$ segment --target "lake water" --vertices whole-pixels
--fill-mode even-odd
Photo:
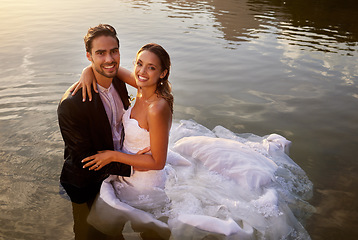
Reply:
[[[174,120],[192,119],[209,128],[221,125],[237,133],[253,133],[261,136],[272,133],[279,133],[293,142],[290,157],[303,168],[314,185],[314,194],[310,202],[317,210],[305,225],[312,239],[356,239],[358,232],[358,164],[357,160],[358,152],[358,3],[354,0],[212,0],[208,1],[198,0],[187,1],[175,0],[76,0],[0,0],[0,155],[0,239],[69,239],[73,238],[71,204],[58,194],[58,181],[63,161],[63,143],[58,128],[56,111],[59,100],[66,89],[79,78],[80,72],[89,63],[85,56],[83,38],[89,27],[102,23],[109,23],[117,29],[121,43],[121,65],[131,69],[136,52],[144,43],[155,42],[164,46],[170,54],[173,62],[171,77],[175,99]],[[134,88],[129,91],[135,95]]]

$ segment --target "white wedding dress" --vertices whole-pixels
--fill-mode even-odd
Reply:
[[[130,177],[111,176],[103,182],[99,196],[92,208],[88,221],[101,231],[114,235],[120,233],[125,222],[130,222],[133,229],[140,232],[150,229],[164,238],[177,239],[201,239],[212,236],[216,239],[311,239],[302,224],[315,209],[305,201],[311,197],[312,185],[303,170],[287,156],[290,141],[277,134],[261,137],[250,134],[238,135],[220,126],[215,127],[212,131],[193,121],[182,121],[172,126],[166,167],[159,171],[136,172]],[[150,145],[149,132],[139,127],[138,122],[130,118],[131,108],[123,115],[123,121],[125,133],[124,148],[127,153],[135,153]]]

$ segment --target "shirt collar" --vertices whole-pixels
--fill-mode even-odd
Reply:
[[[106,88],[102,86],[97,83],[97,87],[100,92],[102,93],[107,92],[108,93],[112,88],[113,84],[111,82],[111,85],[107,88]]]

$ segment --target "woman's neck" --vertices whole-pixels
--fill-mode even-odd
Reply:
[[[153,97],[156,96],[156,88],[140,87],[138,88],[137,97],[140,98],[145,101],[150,101],[155,98]]]

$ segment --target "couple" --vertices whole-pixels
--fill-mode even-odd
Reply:
[[[65,142],[65,161],[61,176],[61,183],[73,202],[76,239],[81,233],[88,234],[83,239],[120,239],[124,223],[129,222],[133,230],[141,233],[142,238],[157,239],[201,239],[207,238],[222,239],[310,239],[309,235],[301,224],[314,209],[304,200],[309,198],[312,191],[312,185],[303,170],[288,157],[287,153],[290,142],[280,135],[274,134],[263,137],[252,135],[238,135],[220,126],[215,127],[212,131],[193,121],[182,121],[178,123],[172,123],[173,101],[168,80],[170,65],[169,56],[163,48],[155,44],[146,44],[137,53],[133,74],[119,66],[119,46],[114,29],[108,25],[100,25],[90,29],[85,38],[87,57],[92,63],[90,68],[86,68],[81,77],[84,81],[82,93],[72,94],[67,91],[59,106],[58,111],[60,128]],[[138,88],[136,101],[133,107],[129,107],[128,95],[123,81]],[[90,87],[95,76],[97,84]],[[85,101],[86,92],[92,100]],[[98,85],[99,93],[95,93],[94,87]],[[80,229],[81,225],[86,225],[85,231]]]
[[[119,69],[120,58],[119,43],[115,29],[109,25],[102,24],[89,29],[84,39],[88,59],[92,64],[87,70],[93,72],[98,84],[99,94],[93,93],[93,101],[81,102],[81,94],[71,94],[69,89],[62,98],[58,108],[58,117],[60,128],[65,144],[65,160],[60,179],[62,185],[73,203],[74,229],[77,239],[102,239],[101,233],[86,223],[87,216],[104,179],[113,174],[132,178],[142,171],[163,169],[166,161],[169,133],[172,118],[173,106],[173,98],[168,80],[170,68],[170,58],[166,51],[160,46],[156,44],[147,44],[140,49],[137,55],[135,70],[135,77],[125,69]],[[138,92],[135,105],[131,108],[125,84],[123,81],[137,88]],[[101,150],[105,152],[94,155]],[[124,134],[126,138],[122,145]],[[150,151],[150,154],[140,154]],[[123,131],[123,123],[126,127]]]

